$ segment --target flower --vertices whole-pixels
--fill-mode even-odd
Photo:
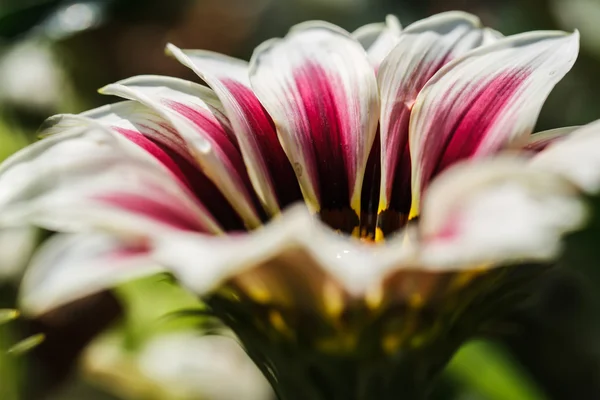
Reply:
[[[387,393],[420,391],[457,347],[525,287],[524,283],[560,253],[562,235],[581,227],[587,214],[583,193],[598,189],[598,124],[530,135],[542,105],[555,84],[570,70],[578,54],[578,33],[532,32],[507,37],[481,26],[476,16],[450,11],[417,22],[402,30],[396,18],[361,28],[353,34],[326,22],[307,22],[294,27],[285,38],[266,41],[255,50],[250,63],[207,51],[186,51],[169,44],[166,51],[198,74],[208,87],[173,78],[143,75],[106,86],[100,91],[128,100],[76,115],[61,115],[49,119],[44,139],[13,156],[0,167],[0,224],[9,226],[30,223],[61,232],[38,252],[25,279],[22,292],[24,309],[37,314],[128,278],[168,270],[205,300],[214,313],[233,329],[281,398],[358,398],[358,392],[380,399]]]

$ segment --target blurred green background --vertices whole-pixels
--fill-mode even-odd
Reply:
[[[138,74],[162,74],[197,80],[191,73],[164,54],[164,45],[170,41],[181,47],[208,49],[247,59],[256,45],[267,38],[284,35],[291,25],[309,19],[326,19],[351,31],[364,24],[383,20],[386,14],[396,14],[404,25],[438,12],[455,9],[476,13],[485,24],[506,34],[543,29],[580,30],[582,50],[574,68],[552,93],[540,115],[537,130],[587,123],[600,117],[600,0],[150,0],[57,1],[53,0],[0,0],[0,159],[35,139],[36,130],[47,116],[61,112],[78,112],[114,100],[97,94],[96,89],[119,79]],[[500,320],[486,338],[467,344],[456,356],[435,389],[433,399],[482,400],[600,399],[600,272],[596,248],[600,240],[600,220],[597,216],[589,229],[570,238],[561,265],[534,288],[529,301]],[[0,400],[41,399],[64,400],[138,399],[143,400],[234,399],[236,395],[163,393],[160,382],[151,382],[139,371],[138,359],[154,338],[170,333],[186,332],[202,323],[206,329],[210,322],[193,318],[172,318],[172,312],[180,308],[201,308],[195,300],[162,276],[125,285],[112,294],[103,293],[68,311],[69,317],[51,315],[35,322],[21,318],[0,324],[0,348],[7,348],[17,341],[39,331],[47,332],[47,341],[25,355],[0,353]],[[16,280],[0,277],[0,309],[15,307]],[[206,371],[221,361],[213,354],[203,365],[191,365],[191,371]],[[104,333],[87,345],[99,330]],[[250,393],[237,398],[250,400]],[[188,372],[178,372],[181,379]]]

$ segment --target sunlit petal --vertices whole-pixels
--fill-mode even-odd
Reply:
[[[106,86],[101,91],[106,94],[111,94],[138,101],[147,106],[166,119],[185,141],[203,170],[223,194],[249,227],[257,227],[261,222],[258,212],[255,208],[254,193],[236,140],[226,123],[226,118],[220,110],[220,102],[212,91],[194,83],[174,78],[155,76],[138,76]]]
[[[393,15],[387,15],[385,23],[374,23],[362,26],[351,34],[363,47],[366,51],[370,62],[376,70],[384,59],[398,42],[402,31],[402,27],[398,18]]]
[[[21,308],[30,315],[38,315],[81,298],[112,287],[119,283],[149,274],[160,272],[160,268],[148,258],[148,249],[142,244],[124,243],[110,236],[99,234],[60,234],[48,240],[35,255],[23,279],[20,296]]]
[[[269,214],[276,215],[280,209],[301,198],[300,192],[292,167],[279,142],[274,123],[251,90],[248,74],[248,62],[207,51],[181,50],[169,43],[167,50],[183,64],[190,68],[212,88],[222,103],[237,139],[253,185],[263,205]]]
[[[378,80],[381,96],[381,115],[380,119],[381,139],[381,160],[382,172],[380,196],[380,212],[390,208],[400,214],[408,214],[410,208],[411,196],[410,190],[411,174],[410,157],[408,145],[408,134],[410,114],[418,94],[429,79],[443,66],[452,60],[483,43],[488,31],[482,28],[479,19],[470,14],[459,12],[445,12],[417,22],[407,27],[402,34],[398,45],[394,48],[383,62],[379,71]]]
[[[536,133],[530,136],[522,149],[533,152],[538,152],[543,150],[550,145],[568,138],[571,133],[579,129],[579,126],[574,126],[570,127],[566,127],[553,129]]]
[[[186,286],[201,294],[210,292],[229,279],[238,279],[238,284],[250,291],[262,292],[276,303],[292,301],[311,307],[316,307],[310,302],[319,302],[327,285],[334,285],[346,296],[362,296],[369,287],[378,284],[387,271],[404,266],[410,258],[411,251],[408,247],[397,246],[386,250],[365,244],[360,241],[337,234],[314,218],[304,207],[296,206],[283,213],[282,217],[268,224],[265,228],[248,235],[218,237],[202,235],[180,234],[160,237],[155,244],[157,260],[174,271]],[[201,269],[194,260],[203,260]]]
[[[412,213],[417,215],[421,193],[427,186],[431,178],[456,161],[469,157],[479,158],[495,152],[504,147],[524,144],[532,130],[543,103],[555,84],[570,70],[578,54],[579,36],[577,32],[570,34],[552,31],[541,31],[521,34],[501,39],[490,45],[476,49],[444,67],[427,84],[417,98],[410,119],[410,147],[412,162]]]
[[[563,234],[582,227],[587,215],[587,210],[576,187],[556,174],[528,167],[527,159],[519,159],[500,157],[484,161],[468,161],[457,164],[436,178],[425,194],[420,222],[420,231],[422,238],[422,258],[425,263],[443,266],[456,266],[471,267],[479,264],[483,265],[533,261],[546,261],[557,255],[561,248]]]
[[[600,121],[597,121],[572,131],[567,138],[552,143],[532,159],[532,165],[538,168],[558,173],[567,178],[588,193],[598,193],[600,190]]]
[[[333,25],[320,22],[312,22],[295,26],[284,39],[272,40],[264,43],[255,50],[251,62],[250,80],[257,95],[275,122],[284,149],[294,167],[305,199],[313,210],[350,207],[360,213],[360,196],[364,170],[376,131],[379,107],[375,74],[361,46],[348,33]]]
[[[194,198],[186,187],[138,146],[119,136],[97,128],[54,135],[24,149],[7,160],[0,169],[0,186],[5,188],[0,195],[0,225],[21,225],[29,223],[60,231],[85,230],[100,228],[142,237],[160,230],[194,230],[221,233],[219,225],[205,208]]]
[[[166,120],[142,104],[130,101],[125,101],[97,108],[78,115],[64,114],[52,117],[47,120],[42,135],[48,135],[101,126],[115,132],[124,137],[144,150],[166,168],[198,197],[209,211],[226,230],[244,230],[244,223],[214,183],[203,171],[185,142]]]

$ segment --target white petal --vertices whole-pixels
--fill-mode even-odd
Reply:
[[[587,209],[576,188],[567,181],[552,173],[528,167],[527,160],[500,157],[484,161],[467,161],[452,167],[435,179],[425,194],[420,224],[422,239],[422,258],[425,263],[442,267],[457,266],[469,267],[485,264],[500,265],[513,262],[546,261],[556,256],[561,249],[563,235],[581,227],[587,217]]]
[[[370,62],[376,70],[384,59],[399,41],[402,27],[398,18],[393,15],[387,15],[385,23],[374,23],[362,26],[351,34],[363,47],[366,51]]]
[[[16,228],[0,230],[0,283],[4,280],[15,279],[22,273],[38,241],[38,230],[31,227],[26,227],[22,228]]]
[[[99,234],[84,234],[80,235],[62,234],[49,239],[35,255],[23,279],[20,296],[21,307],[27,314],[38,315],[86,296],[112,287],[122,282],[162,271],[159,267],[148,258],[148,251],[143,246],[132,244],[128,245],[111,237]]]
[[[236,339],[218,335],[201,335],[194,331],[172,333],[158,336],[145,345],[138,359],[140,370],[148,377],[165,388],[170,393],[176,394],[176,398],[226,400],[264,400],[273,398],[272,391],[266,380],[259,370],[244,351]],[[235,379],[235,385],[230,383]]]
[[[159,238],[155,244],[156,252],[155,257],[162,264],[173,270],[185,285],[201,295],[210,292],[227,280],[245,272],[263,268],[263,273],[253,283],[279,298],[287,297],[280,292],[296,294],[299,301],[310,303],[316,296],[304,296],[296,292],[319,294],[323,292],[323,286],[331,282],[341,287],[343,292],[353,296],[361,296],[371,287],[378,284],[391,270],[406,267],[412,253],[409,248],[395,244],[389,247],[369,245],[348,237],[341,236],[322,224],[303,207],[295,206],[284,212],[282,216],[251,234],[217,238],[204,235],[172,235]]]
[[[586,192],[594,194],[600,192],[600,121],[596,121],[587,125],[575,130],[565,139],[552,143],[531,160],[534,167],[558,173],[567,178]]]
[[[538,152],[543,150],[550,145],[558,142],[568,138],[571,133],[579,129],[579,126],[574,126],[570,127],[566,127],[553,129],[536,133],[532,135],[528,138],[527,142],[522,149],[534,152]]]

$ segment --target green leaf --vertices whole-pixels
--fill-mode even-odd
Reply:
[[[29,337],[19,342],[12,346],[8,349],[7,353],[13,355],[22,355],[28,352],[40,344],[45,340],[45,335],[40,333]]]
[[[462,347],[449,364],[446,371],[450,378],[480,395],[487,400],[546,400],[547,398],[527,375],[525,371],[499,346],[485,341],[472,341]]]
[[[7,323],[18,318],[19,314],[18,310],[12,309],[0,309],[0,325]]]

